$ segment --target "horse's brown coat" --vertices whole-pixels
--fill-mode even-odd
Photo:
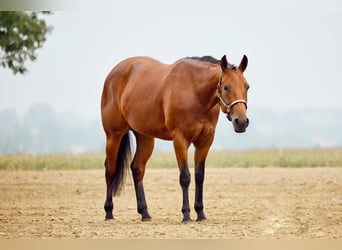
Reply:
[[[198,214],[198,220],[205,220],[202,197],[205,162],[209,149],[213,141],[220,108],[218,102],[218,90],[226,104],[241,99],[247,101],[247,93],[248,85],[242,73],[247,68],[247,57],[244,56],[238,68],[230,68],[225,56],[221,60],[221,65],[209,62],[185,58],[169,65],[164,64],[151,58],[143,57],[135,57],[127,59],[118,64],[109,74],[105,81],[102,97],[101,106],[103,126],[106,134],[106,169],[107,197],[105,205],[106,219],[112,219],[112,193],[116,191],[112,183],[120,178],[118,171],[123,169],[121,157],[124,138],[129,130],[133,131],[136,138],[137,148],[131,167],[133,174],[136,191],[138,207],[138,212],[142,214],[142,220],[150,219],[147,209],[142,181],[144,175],[146,162],[152,154],[154,143],[154,138],[172,140],[180,171],[180,182],[183,192],[183,205],[182,209],[184,222],[190,220],[190,211],[188,197],[188,188],[190,181],[187,151],[191,143],[195,148],[195,176],[196,186],[195,209]],[[249,123],[246,114],[246,106],[242,103],[237,103],[232,108],[231,113],[227,114],[232,122],[236,132],[244,132]],[[222,79],[219,91],[217,85],[222,75]],[[222,111],[226,112],[225,107],[221,104]]]

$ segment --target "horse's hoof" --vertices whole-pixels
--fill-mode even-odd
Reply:
[[[143,209],[142,211],[138,211],[141,215],[141,219],[142,217],[141,221],[151,221],[152,218],[151,217],[149,213],[148,212],[147,208]]]
[[[150,217],[142,217],[141,221],[146,222],[148,222],[152,220],[153,219],[149,216]]]
[[[192,221],[191,217],[184,217],[181,223],[184,224],[186,224],[192,222]]]
[[[114,218],[112,214],[110,215],[106,215],[105,217],[105,221],[115,220],[114,219]]]
[[[205,217],[201,217],[203,218],[197,218],[197,220],[195,221],[199,222],[203,222],[207,220]]]
[[[203,212],[199,212],[197,218],[198,219],[195,221],[199,222],[207,220],[206,219],[206,218]]]
[[[190,220],[182,220],[182,222],[180,223],[184,224],[184,225],[192,222],[191,218]]]

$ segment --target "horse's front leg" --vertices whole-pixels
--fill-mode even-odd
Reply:
[[[206,220],[206,218],[203,209],[203,186],[205,174],[205,163],[208,152],[210,147],[213,140],[214,139],[210,137],[206,142],[199,145],[195,144],[195,153],[194,157],[195,163],[195,181],[196,185],[195,190],[195,202],[194,207],[197,214],[197,221],[201,221]]]
[[[203,187],[205,172],[205,162],[202,162],[195,166],[195,181],[196,185],[195,190],[195,202],[194,207],[197,214],[197,221],[201,221],[206,220],[206,218],[203,209]]]
[[[182,223],[186,223],[190,221],[191,221],[189,199],[188,190],[190,183],[191,178],[188,165],[187,154],[187,150],[190,144],[185,140],[181,138],[174,138],[173,140],[175,152],[177,159],[178,164],[180,173],[179,178],[179,182],[182,189],[183,200],[182,207],[183,218]]]
[[[185,222],[191,221],[190,212],[189,198],[188,191],[189,186],[191,178],[188,166],[187,164],[180,166],[180,175],[179,180],[182,190],[183,199],[182,208],[183,218],[182,223],[187,223]]]

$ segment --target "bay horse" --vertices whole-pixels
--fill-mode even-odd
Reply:
[[[249,86],[243,75],[249,59],[244,55],[238,67],[228,63],[225,54],[220,61],[210,56],[202,57],[187,57],[168,65],[147,57],[137,57],[129,58],[116,65],[105,79],[101,101],[102,124],[106,135],[106,145],[105,176],[107,188],[105,204],[106,220],[114,219],[112,196],[118,194],[123,183],[124,169],[128,169],[129,163],[133,175],[137,204],[137,210],[143,221],[151,220],[146,203],[143,181],[146,164],[152,153],[154,146],[154,138],[158,138],[172,141],[179,169],[179,181],[182,191],[183,199],[182,210],[184,223],[191,221],[188,190],[191,179],[188,164],[188,148],[193,143],[195,150],[194,154],[195,172],[195,198],[194,207],[197,214],[197,221],[201,221],[206,219],[203,209],[203,185],[205,173],[205,161],[214,138],[215,130],[219,115],[220,109],[227,115],[228,120],[232,122],[235,132],[241,133],[245,131],[249,123],[247,116],[247,91]],[[136,141],[136,150],[133,160],[130,165],[130,130],[134,133]]]

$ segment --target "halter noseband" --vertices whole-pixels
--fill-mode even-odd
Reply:
[[[221,72],[219,81],[217,85],[218,97],[218,102],[223,104],[226,109],[228,116],[233,106],[238,103],[243,103],[247,110],[247,102],[245,100],[241,99],[236,100],[228,104],[224,101],[221,95],[221,91],[222,75],[222,70]]]

